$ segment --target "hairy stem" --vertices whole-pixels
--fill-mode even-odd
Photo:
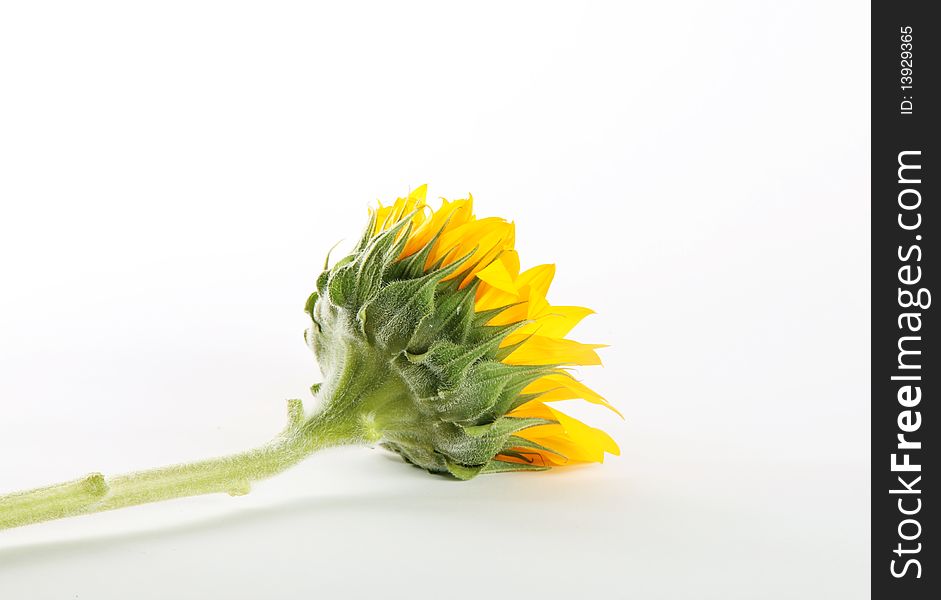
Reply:
[[[264,479],[286,470],[314,452],[324,447],[356,442],[356,424],[330,410],[305,421],[300,401],[289,401],[289,423],[284,432],[265,445],[248,451],[223,457],[163,467],[107,478],[98,472],[77,480],[41,488],[0,496],[0,530],[50,520],[183,497],[224,492],[234,496],[248,494],[252,482]]]

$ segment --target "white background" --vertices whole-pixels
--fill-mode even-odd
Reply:
[[[601,466],[455,482],[426,475],[375,449],[330,450],[239,498],[197,498],[0,532],[0,596],[6,600],[58,598],[748,598],[863,598],[869,591],[870,130],[869,7],[856,2],[741,2],[369,4],[155,2],[3,3],[0,21],[0,492],[44,484],[98,470],[107,474],[230,452],[262,443],[282,427],[285,398],[302,396],[319,375],[300,334],[308,323],[301,309],[330,245],[357,237],[374,199],[390,200],[427,181],[432,197],[474,194],[478,213],[515,219],[524,267],[551,261],[559,266],[550,301],[590,305],[598,312],[575,331],[578,340],[609,343],[603,368],[583,369],[582,376],[625,412],[625,422],[592,405],[571,410],[614,434],[624,453]]]

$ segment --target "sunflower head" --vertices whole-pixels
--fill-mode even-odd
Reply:
[[[425,185],[404,198],[371,211],[369,223],[353,252],[322,272],[305,308],[313,322],[306,334],[326,380],[314,388],[325,403],[324,411],[343,415],[352,438],[380,444],[427,471],[468,479],[482,473],[540,469],[584,462],[602,462],[605,453],[619,453],[611,437],[549,406],[552,401],[580,398],[613,409],[603,398],[573,377],[570,366],[600,364],[595,345],[583,344],[565,338],[569,331],[592,310],[574,306],[551,306],[545,298],[554,273],[554,265],[541,265],[521,272],[514,246],[514,225],[500,218],[475,218],[471,199],[446,201],[435,211],[425,203]]]

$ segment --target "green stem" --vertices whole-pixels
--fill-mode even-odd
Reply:
[[[41,488],[0,496],[0,530],[50,520],[183,497],[224,492],[234,496],[248,494],[252,482],[264,479],[288,469],[319,449],[329,446],[358,442],[355,423],[330,410],[305,421],[300,401],[290,401],[288,408],[290,422],[284,432],[265,445],[255,449],[224,457],[152,469],[109,478],[96,473],[78,480]]]

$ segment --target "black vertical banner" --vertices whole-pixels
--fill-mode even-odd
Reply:
[[[941,444],[941,410],[932,406],[941,400],[941,371],[936,359],[941,331],[935,322],[941,317],[932,294],[941,278],[939,211],[935,207],[941,200],[941,144],[937,127],[940,96],[937,92],[941,69],[938,51],[941,23],[928,15],[933,3],[881,1],[873,4],[872,33],[872,445],[872,560],[873,598],[928,599],[928,588],[941,589],[941,566],[936,564],[941,536],[933,527],[941,510],[941,500],[930,491],[941,474],[934,458],[936,444]]]

